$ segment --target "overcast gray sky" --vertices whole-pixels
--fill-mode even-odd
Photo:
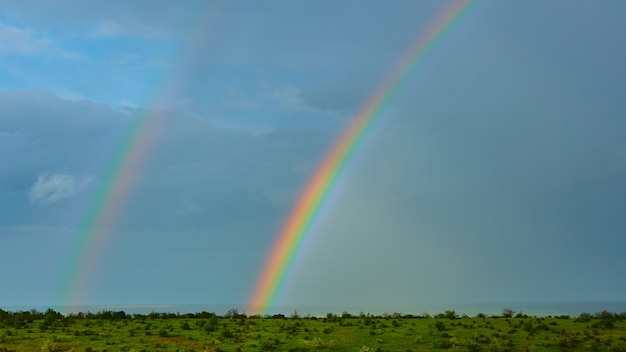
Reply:
[[[423,30],[443,9],[448,1],[213,1],[101,1],[0,1],[0,278],[0,307],[56,305],[64,288],[69,258],[92,206],[136,120],[156,109],[167,110],[157,135],[150,143],[106,242],[79,304],[244,304],[250,297],[261,268],[282,225],[304,185],[337,136]],[[357,152],[298,258],[278,303],[290,306],[421,306],[429,304],[626,300],[626,46],[625,2],[621,1],[483,1],[472,10],[419,66],[385,110]]]

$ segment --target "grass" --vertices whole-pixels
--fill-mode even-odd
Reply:
[[[340,316],[329,313],[324,317],[291,318],[280,316],[266,317],[238,315],[227,317],[217,316],[211,313],[184,314],[152,313],[148,315],[127,315],[122,312],[81,313],[64,316],[51,310],[44,313],[34,311],[13,313],[0,310],[0,352],[15,351],[209,351],[359,351],[364,352],[387,351],[490,351],[591,351],[626,352],[626,314],[598,313],[594,315],[584,314],[577,318],[565,317],[530,317],[519,314],[515,317],[492,316],[460,317],[450,311],[434,316],[410,316],[397,314],[374,316],[363,314],[354,317],[346,313]]]

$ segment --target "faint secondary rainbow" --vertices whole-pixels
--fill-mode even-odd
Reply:
[[[98,179],[101,179],[85,213],[74,242],[67,256],[65,266],[62,270],[58,279],[56,296],[52,298],[57,305],[64,306],[89,304],[89,290],[103,258],[125,204],[131,195],[133,184],[140,174],[150,150],[166,117],[168,106],[175,105],[179,91],[191,75],[202,49],[206,45],[215,13],[215,2],[205,1],[196,13],[196,17],[189,21],[186,40],[180,44],[180,50],[174,53],[172,60],[175,64],[172,70],[151,84],[151,96],[152,110],[146,110],[137,116],[132,127],[128,130],[124,139],[118,146],[104,172]]]
[[[300,195],[278,236],[265,263],[246,310],[251,314],[264,314],[274,305],[284,285],[294,261],[297,257],[303,243],[316,220],[320,211],[332,192],[345,167],[372,125],[404,84],[418,65],[436,46],[446,34],[450,32],[477,0],[457,0],[451,2],[435,19],[417,39],[384,81],[354,116],[349,124],[322,161]]]
[[[100,262],[106,245],[121,209],[128,196],[130,188],[144,162],[146,154],[156,135],[158,127],[161,122],[161,114],[152,114],[143,116],[137,120],[117,152],[107,173],[102,176],[103,182],[98,189],[95,194],[85,220],[80,229],[75,243],[68,259],[67,267],[60,280],[60,290],[57,302],[61,305],[74,305],[83,304],[89,284],[90,275],[94,274],[96,268]]]

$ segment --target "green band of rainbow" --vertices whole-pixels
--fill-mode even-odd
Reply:
[[[403,86],[417,66],[463,16],[476,1],[472,0],[458,0],[450,3],[427,29],[416,41],[383,83],[359,110],[343,133],[325,157],[304,189],[280,232],[262,271],[247,308],[248,314],[262,314],[267,312],[274,304],[288,276],[288,272],[301,249],[303,243],[323,206],[332,192],[342,172],[368,131],[392,99]]]

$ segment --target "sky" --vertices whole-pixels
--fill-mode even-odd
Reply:
[[[71,304],[112,305],[173,304],[245,304],[250,297],[278,233],[311,175],[344,129],[417,38],[442,11],[447,1],[152,1],[0,1],[0,307]],[[385,307],[513,302],[626,301],[626,56],[625,1],[482,1],[474,6],[410,75],[384,108],[345,169],[313,231],[298,254],[277,304],[298,307]],[[68,265],[99,191],[111,180],[111,169],[142,117],[157,115],[161,118],[108,225],[96,259],[74,264],[89,265],[88,280],[71,281]],[[83,285],[80,300],[69,302],[65,299],[77,284]]]

